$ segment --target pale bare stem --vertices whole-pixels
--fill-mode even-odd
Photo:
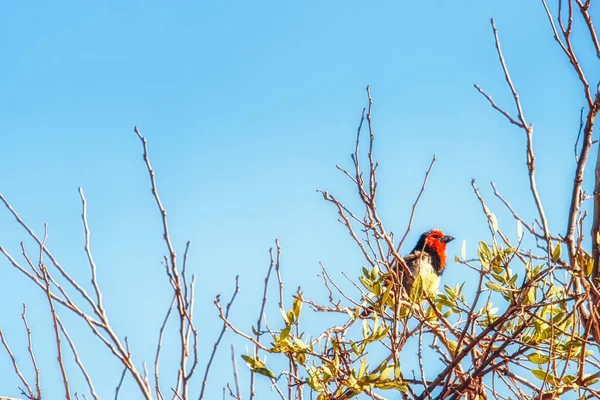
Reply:
[[[123,364],[132,374],[136,382],[140,388],[146,399],[150,399],[151,395],[150,390],[131,362],[129,354],[125,350],[103,314],[91,298],[77,283],[62,267],[47,249],[44,241],[39,240],[27,225],[20,219],[16,213],[5,200],[3,200],[9,209],[19,222],[40,245],[40,268],[42,280],[37,279],[17,263],[5,250],[0,247],[0,249],[13,265],[36,283],[44,292],[48,297],[51,307],[54,308],[54,300],[66,307],[84,320],[93,332]],[[75,287],[88,303],[92,305],[94,312],[101,318],[100,322],[94,319],[80,309],[70,298],[62,287],[58,285],[45,266],[42,268],[41,258],[43,254],[47,255],[55,266],[72,286]],[[64,298],[61,298],[51,292],[50,287],[52,282],[60,291]],[[106,338],[101,331],[105,333],[109,339]]]
[[[376,179],[376,170],[378,165],[374,162],[373,157],[373,153],[374,135],[371,116],[372,116],[372,111],[373,101],[370,90],[370,86],[367,86],[366,89],[369,103],[366,117],[367,121],[370,139],[369,142],[369,149],[368,153],[369,163],[369,188],[371,204],[370,204],[373,209],[374,214],[375,212],[375,199],[377,182]]]
[[[28,343],[28,350],[30,357],[35,373],[37,399],[41,399],[42,394],[41,390],[40,379],[40,371],[37,364],[33,349],[32,338],[32,333],[27,320],[27,314],[26,316],[27,307],[25,303],[23,303],[23,307],[22,318],[27,335]]]
[[[234,326],[226,317],[223,309],[220,304],[220,297],[219,295],[215,297],[214,303],[219,313],[219,316],[226,326],[238,335],[248,340],[254,344],[260,349],[265,351],[269,350],[254,338],[241,331]]]
[[[167,216],[167,212],[163,205],[159,195],[155,178],[155,173],[153,169],[149,158],[146,138],[140,132],[136,125],[134,131],[142,143],[143,151],[143,156],[151,182],[152,193],[160,213],[163,227],[163,237],[167,246],[170,264],[170,271],[172,275],[172,283],[174,292],[177,299],[177,307],[179,314],[180,354],[180,366],[178,375],[177,384],[175,392],[178,394],[181,387],[181,396],[187,399],[188,387],[188,381],[186,378],[187,361],[189,356],[189,344],[186,337],[186,329],[187,311],[186,302],[182,292],[183,284],[177,266],[177,256],[170,237]]]
[[[259,313],[257,320],[256,336],[256,340],[260,343],[261,329],[264,312],[266,306],[268,290],[268,285],[270,277],[272,271],[275,266],[276,261],[273,252],[273,248],[269,249],[270,262],[268,270],[265,278],[263,292],[263,296]],[[249,372],[251,373],[250,380],[250,400],[254,399],[255,393],[255,373],[252,371]],[[258,359],[258,349],[256,346],[254,349],[254,357]],[[239,390],[238,393],[239,396]]]
[[[521,222],[521,223],[531,234],[540,239],[546,240],[544,236],[536,232],[533,226],[524,221],[516,212],[512,207],[509,202],[502,197],[498,191],[494,183],[490,181],[490,184],[494,192],[494,194],[508,209],[512,214],[514,219]]]
[[[325,271],[322,272],[324,273],[320,275],[323,279],[324,283],[324,285],[328,293],[328,297],[329,303],[335,306],[339,307],[340,301],[336,303],[334,300],[333,293],[329,285],[329,283],[326,276]],[[324,269],[325,269],[323,264],[321,263],[323,262],[319,262],[320,265],[323,271]]]
[[[92,379],[86,370],[80,358],[75,345],[69,335],[61,320],[57,316],[57,321],[63,335],[66,338],[70,348],[74,356],[76,364],[77,364],[85,379],[89,389],[92,396],[95,400],[100,399],[94,388]]]
[[[155,386],[156,394],[158,399],[165,399],[160,388],[159,369],[160,354],[162,347],[162,341],[164,334],[165,329],[169,318],[176,300],[174,296],[171,302],[159,331],[158,343],[157,346],[154,365],[155,377]]]
[[[284,285],[281,276],[280,265],[281,253],[281,249],[278,238],[275,240],[276,248],[275,269],[278,283],[279,293],[279,307],[282,314],[285,314],[284,306],[283,301],[283,291]]]
[[[407,228],[402,238],[399,243],[397,248],[397,252],[400,253],[401,247],[409,233],[412,227],[412,225],[416,211],[416,209],[420,199],[425,191],[426,187],[431,171],[436,160],[436,157],[434,153],[432,160],[428,169],[425,175],[422,186],[416,199],[412,206],[411,213],[407,227]]]
[[[173,399],[186,400],[182,398],[180,394],[179,394],[175,388],[171,388],[171,389],[173,393]]]
[[[570,38],[570,31],[567,32],[563,31],[564,43],[560,38],[555,25],[553,17],[547,5],[546,0],[541,0],[550,24],[554,34],[554,37],[569,60],[572,66],[576,72],[584,90],[584,94],[588,105],[591,109],[594,103],[591,96],[590,86],[586,79],[585,75],[572,46]]]
[[[595,174],[594,198],[593,209],[592,232],[591,238],[592,240],[592,255],[594,262],[592,277],[597,278],[599,277],[600,253],[599,241],[600,233],[600,146],[597,156]],[[595,119],[600,109],[600,90],[596,96],[595,106],[594,109],[590,111],[586,125],[585,131],[587,136],[587,130],[589,129],[590,140]]]
[[[504,73],[505,80],[511,91],[518,115],[518,124],[526,133],[527,144],[526,149],[530,188],[532,194],[536,205],[541,222],[545,239],[548,244],[548,258],[551,258],[551,247],[550,232],[537,187],[535,175],[535,157],[533,149],[533,127],[526,122],[518,93],[513,83],[501,49],[497,29],[495,25],[494,19],[491,19],[491,23],[497,52],[500,63]]]
[[[228,382],[227,387],[227,388],[229,392],[230,397],[239,400],[241,400],[241,398],[234,394],[230,384]]]
[[[483,286],[485,273],[483,270],[479,270],[479,281],[476,293],[472,303],[470,307],[466,322],[459,338],[458,339],[456,348],[459,349],[462,347],[463,342],[467,336],[471,326],[474,334],[475,326],[475,321],[478,316],[476,311],[479,300],[483,291]]]
[[[133,129],[142,143],[143,151],[143,156],[150,178],[152,189],[152,193],[161,214],[161,218],[163,227],[163,234],[169,253],[172,272],[177,279],[178,275],[176,259],[176,254],[170,238],[166,211],[159,196],[155,179],[155,174],[150,161],[147,148],[147,140],[140,132],[137,126]]]
[[[231,348],[231,357],[233,373],[234,380],[236,391],[236,395],[235,397],[240,400],[242,399],[239,381],[238,371],[235,352],[235,347],[232,343]]]
[[[65,392],[65,398],[69,400],[71,396],[70,393],[68,379],[64,365],[63,361],[60,334],[58,323],[58,317],[55,310],[53,300],[50,291],[50,284],[48,278],[48,274],[45,266],[40,263],[40,268],[44,276],[44,280],[46,283],[46,293],[53,321],[53,325],[55,336],[56,345],[57,353],[57,359],[61,373],[63,381]]]
[[[15,217],[17,221],[27,232],[31,238],[33,238],[43,251],[49,258],[57,269],[63,278],[67,280],[80,294],[92,308],[97,315],[101,315],[94,301],[80,285],[70,276],[46,247],[42,245],[42,241],[38,237],[33,231],[23,220],[1,193],[0,194],[0,199],[13,216]],[[43,284],[35,280],[31,274],[25,272],[25,270],[21,267],[19,269],[36,282],[41,289],[44,290]],[[8,254],[0,247],[0,250],[6,255]],[[15,266],[15,263],[10,262]]]
[[[21,242],[20,245],[22,250],[22,254],[25,259],[32,270],[36,275],[37,279],[42,279],[42,274],[35,267],[26,250],[24,244],[24,242]]]
[[[115,400],[118,400],[119,393],[121,389],[127,370],[128,370],[126,366],[125,368],[124,368],[119,381],[116,387],[115,392]]]
[[[26,394],[29,400],[33,400],[37,398],[34,395],[31,387],[24,376],[21,372],[19,368],[16,360],[6,340],[2,329],[0,329],[0,338],[11,360],[11,362],[16,374],[19,378],[27,391]]]
[[[479,85],[475,84],[474,86],[478,92],[484,96],[488,101],[492,107],[506,117],[509,121],[511,123],[523,129],[523,125],[509,114],[509,113],[495,103],[491,96],[488,95]]]
[[[584,3],[580,0],[575,0],[580,8],[580,12],[588,28],[589,33],[593,44],[596,50],[596,54],[599,59],[600,57],[600,43],[593,24],[592,18],[589,13],[590,0]]]
[[[357,244],[361,250],[364,256],[367,261],[371,266],[375,266],[376,262],[372,259],[361,241],[355,232],[349,219],[347,215],[349,215],[354,219],[360,221],[361,224],[368,226],[368,225],[361,221],[351,213],[349,213],[344,205],[338,200],[333,196],[326,191],[317,190],[322,194],[324,199],[334,204],[338,209],[338,213],[341,218],[340,222],[347,228],[349,233],[353,239]]]
[[[421,375],[421,379],[424,389],[424,394],[428,396],[430,396],[430,392],[429,392],[427,387],[426,380],[425,371],[423,363],[423,355],[422,350],[423,346],[422,342],[423,330],[423,325],[420,325],[419,332],[419,340],[418,355],[419,367]]]
[[[579,140],[580,140],[584,125],[584,107],[582,107],[580,111],[580,122],[579,126],[578,133],[574,146],[574,154],[576,165],[579,161],[578,150],[578,146]]]
[[[292,400],[290,399],[286,399],[283,393],[277,384],[275,379],[271,379],[272,383],[272,384],[271,388],[273,389],[273,387],[282,400]]]
[[[192,365],[187,374],[186,379],[189,381],[194,373],[196,368],[198,364],[198,331],[195,326],[192,317],[194,315],[195,293],[195,288],[196,276],[192,274],[192,280],[190,284],[189,293],[189,297],[186,296],[186,301],[188,305],[187,313],[188,325],[188,330],[186,334],[188,345],[189,347],[189,336],[191,331],[193,338],[193,355],[194,357]]]
[[[51,292],[49,294],[53,300],[64,306],[73,312],[85,321],[93,332],[111,352],[114,356],[118,358],[131,373],[146,399],[151,399],[151,394],[149,389],[131,362],[129,354],[123,347],[118,338],[106,320],[98,321],[92,318],[80,309],[69,297],[63,288],[54,283],[64,297],[64,299],[57,296]],[[45,280],[39,281],[15,261],[13,257],[0,246],[0,251],[8,258],[12,265],[18,269],[31,279],[46,293],[46,284]],[[44,277],[47,275],[48,282],[55,282],[47,269],[45,269]],[[44,251],[47,256],[48,252],[44,245]],[[102,332],[103,332],[111,339],[107,339]]]
[[[96,271],[96,265],[92,255],[90,243],[90,232],[88,224],[87,215],[87,202],[82,188],[79,186],[79,193],[81,198],[82,204],[82,213],[81,217],[83,222],[85,234],[85,250],[91,270],[92,280],[92,284],[94,288],[96,295],[96,301],[98,308],[99,312],[104,316],[105,312],[103,308],[102,299],[102,294],[100,290],[97,282]]]
[[[216,341],[213,346],[213,349],[206,367],[201,389],[199,400],[203,399],[211,367],[216,354],[220,343],[226,331],[228,326],[225,321],[228,317],[230,312],[231,307],[236,297],[239,292],[239,274],[235,279],[235,288],[229,303],[227,303],[224,317],[225,319],[220,333]]]
[[[13,266],[34,282],[40,289],[44,290],[43,282],[39,280],[22,266],[0,245],[0,250]],[[77,313],[74,308],[70,300],[64,300],[58,297],[53,293],[52,295],[54,300],[66,307]],[[98,325],[99,323],[97,320],[90,319],[93,323]],[[61,287],[57,287],[62,291],[60,292],[64,294]],[[41,275],[39,279],[42,279]]]
[[[320,263],[324,276],[325,281],[329,281],[342,296],[352,303],[357,306],[361,305],[349,296],[345,294],[345,293],[335,282],[330,276],[322,263]],[[344,272],[343,274],[357,289],[361,290]]]
[[[183,288],[184,292],[183,295],[184,299],[188,299],[188,292],[187,275],[186,273],[188,254],[191,241],[187,241],[186,244],[184,252],[182,268],[182,273],[181,273],[183,280]]]
[[[68,379],[64,365],[63,358],[60,334],[58,323],[58,317],[56,312],[51,294],[50,285],[50,281],[48,277],[48,272],[43,262],[43,257],[45,245],[48,236],[47,225],[45,222],[44,227],[44,236],[40,248],[38,266],[42,274],[45,285],[45,291],[49,306],[53,322],[53,327],[55,335],[57,354],[57,360],[62,377],[65,391],[65,399],[68,400],[71,398]]]

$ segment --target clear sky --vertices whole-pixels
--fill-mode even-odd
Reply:
[[[300,284],[308,297],[321,299],[320,260],[339,281],[342,271],[356,277],[363,262],[330,206],[314,190],[327,189],[352,206],[357,206],[353,185],[334,168],[337,163],[348,166],[367,84],[372,88],[377,157],[380,162],[380,209],[389,230],[403,231],[432,154],[438,157],[409,238],[412,245],[420,232],[437,226],[458,239],[449,248],[451,258],[460,252],[460,243],[466,238],[468,253],[474,255],[476,241],[487,238],[487,226],[469,183],[475,177],[507,232],[516,236],[515,224],[492,198],[488,183],[492,180],[523,216],[535,217],[525,170],[524,134],[499,116],[472,87],[477,83],[512,112],[512,101],[497,60],[489,19],[495,17],[505,54],[529,121],[534,124],[540,189],[553,232],[564,232],[581,95],[576,78],[554,42],[541,3],[518,0],[488,1],[231,1],[109,1],[9,2],[0,14],[1,85],[0,106],[0,190],[38,233],[49,223],[49,248],[84,285],[89,283],[77,188],[82,185],[87,197],[93,249],[108,311],[120,337],[128,336],[138,367],[145,360],[152,366],[158,329],[171,296],[160,262],[165,250],[139,142],[132,129],[136,124],[147,138],[163,201],[168,210],[174,240],[181,255],[186,240],[191,240],[190,269],[198,276],[196,318],[201,331],[202,370],[220,326],[212,301],[218,292],[229,298],[237,273],[242,287],[231,318],[247,332],[257,316],[262,282],[273,240],[279,237],[283,250],[283,271],[288,299]],[[0,259],[0,324],[28,376],[32,377],[20,317],[22,303],[27,301],[46,397],[62,398],[48,311],[42,294],[4,259]],[[64,316],[102,398],[112,398],[121,370],[78,320]],[[227,335],[214,367],[207,399],[217,398],[231,377],[228,344],[236,342],[238,354],[245,352],[245,343]],[[0,209],[0,244],[19,257],[19,242],[27,236],[5,209]],[[0,351],[0,395],[18,396],[17,382],[5,353]],[[443,283],[463,282],[469,275],[452,263],[443,278]],[[176,358],[176,347],[166,344],[164,381],[176,379],[165,370]],[[122,399],[136,399],[132,380],[125,381]],[[72,390],[86,389],[78,373],[72,372]],[[278,313],[272,308],[270,321],[278,322]],[[240,359],[244,387],[248,376]]]

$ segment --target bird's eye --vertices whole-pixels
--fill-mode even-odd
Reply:
[[[438,230],[435,230],[431,232],[430,237],[437,239],[441,239],[443,237],[443,233],[442,232]]]

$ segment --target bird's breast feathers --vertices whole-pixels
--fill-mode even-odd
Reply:
[[[426,262],[421,262],[419,270],[419,274],[422,278],[423,286],[424,291],[435,296],[438,292],[438,288],[440,283],[440,276],[436,272],[431,264]]]
[[[424,252],[418,251],[406,257],[405,259],[414,276],[419,275],[421,278],[423,285],[423,290],[428,293],[433,295],[437,294],[440,281],[440,274],[436,272],[436,271],[432,264],[432,259],[430,255]]]

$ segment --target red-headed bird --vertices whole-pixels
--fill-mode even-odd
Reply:
[[[420,293],[426,293],[430,295],[436,295],[438,290],[441,276],[447,264],[446,249],[446,244],[455,239],[452,236],[444,235],[442,231],[437,229],[433,229],[422,234],[412,252],[403,258],[412,274],[413,278],[404,273],[404,269],[397,263],[394,263],[398,278],[398,283],[402,284],[408,295],[413,299],[412,289],[416,278],[421,281],[421,290],[413,295],[420,297]],[[373,310],[371,306],[367,306],[363,311],[361,315],[363,318],[369,316]],[[397,286],[390,281],[390,276],[384,278],[385,286],[392,285]]]
[[[454,236],[444,235],[442,231],[437,229],[433,229],[422,234],[412,252],[404,258],[405,262],[415,278],[420,275],[423,283],[423,291],[432,294],[438,293],[437,292],[441,276],[447,264],[446,249],[446,244],[454,240]],[[401,281],[406,291],[410,295],[414,280],[408,276],[403,276],[402,269],[398,265]]]

